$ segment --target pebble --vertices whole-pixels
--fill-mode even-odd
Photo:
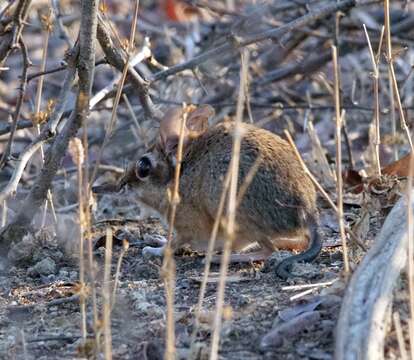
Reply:
[[[49,257],[47,257],[37,263],[32,267],[31,266],[28,270],[29,275],[42,275],[46,276],[48,275],[55,274],[56,272],[56,264],[54,260]]]

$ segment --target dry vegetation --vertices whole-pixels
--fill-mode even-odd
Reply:
[[[413,108],[414,6],[411,1],[323,0],[238,1],[96,0],[0,0],[0,350],[0,359],[71,359],[76,358],[165,359],[414,359],[414,277],[412,199],[411,133]],[[320,231],[325,246],[315,263],[294,265],[292,277],[284,282],[274,274],[275,264],[290,253],[281,250],[265,262],[227,266],[229,246],[225,249],[221,266],[204,264],[205,255],[182,248],[174,254],[168,246],[163,260],[143,257],[142,248],[162,237],[173,238],[174,212],[180,198],[178,191],[180,165],[175,168],[175,185],[170,197],[170,228],[163,226],[154,214],[126,193],[98,195],[91,193],[92,184],[111,183],[122,175],[127,161],[144,150],[157,134],[159,119],[169,105],[212,105],[216,113],[211,122],[230,120],[251,122],[288,138],[319,191]],[[233,161],[227,181],[228,203],[224,203],[230,240],[234,233],[237,204],[237,160]],[[233,160],[238,158],[240,138],[234,137]],[[178,161],[183,142],[178,145]]]

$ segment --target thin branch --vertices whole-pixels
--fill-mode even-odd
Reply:
[[[15,11],[12,18],[12,22],[11,29],[3,35],[2,42],[0,42],[0,66],[5,62],[7,58],[16,47],[20,40],[22,30],[24,26],[24,21],[28,13],[29,8],[31,4],[31,0],[20,0],[17,4]]]
[[[338,11],[344,11],[356,5],[354,0],[345,0],[340,2],[328,5],[318,10],[311,11],[306,15],[303,16],[275,29],[266,30],[257,34],[248,36],[241,40],[234,39],[223,44],[216,48],[209,50],[190,60],[172,67],[166,70],[156,73],[150,81],[153,82],[161,80],[169,76],[188,69],[193,69],[206,61],[219,56],[223,56],[223,54],[258,42],[273,38],[279,39],[283,35],[289,32],[292,32],[299,28],[301,28],[318,20],[326,17]]]
[[[17,102],[12,124],[10,128],[10,134],[7,145],[0,160],[0,169],[2,169],[9,159],[14,137],[18,126],[18,120],[20,116],[22,106],[27,84],[27,70],[30,65],[30,61],[28,57],[27,49],[22,37],[19,42],[23,61],[23,66],[21,78],[20,80],[19,95]],[[31,127],[32,125],[30,121]]]
[[[0,191],[0,203],[10,195],[16,191],[24,169],[30,159],[40,147],[43,144],[52,139],[56,132],[56,129],[65,109],[75,75],[76,72],[73,61],[71,59],[72,65],[67,69],[67,73],[56,104],[50,117],[48,123],[38,136],[33,140],[31,144],[26,147],[20,155],[17,161],[18,164],[14,171],[12,176],[5,188]],[[73,57],[77,56],[77,51],[74,50]],[[24,211],[24,206],[21,210]],[[1,243],[1,236],[0,241]]]
[[[55,139],[53,143],[46,153],[44,166],[26,198],[25,198],[19,211],[14,219],[0,234],[0,245],[6,252],[12,241],[18,242],[29,229],[33,218],[46,198],[47,192],[65,154],[68,146],[69,141],[77,132],[88,115],[89,109],[89,101],[93,77],[95,57],[95,41],[97,21],[97,14],[98,0],[84,0],[82,3],[82,10],[79,40],[79,55],[76,66],[78,71],[79,79],[79,88],[75,110],[71,115],[62,130]],[[50,120],[49,132],[55,130],[59,119]]]
[[[128,64],[127,64],[128,60],[114,45],[109,32],[102,18],[99,15],[99,21],[98,25],[97,38],[105,54],[107,61],[118,70],[123,73],[124,67],[127,66],[129,78],[137,92],[140,101],[144,110],[146,116],[150,118],[154,118],[154,106],[148,92],[148,83]]]

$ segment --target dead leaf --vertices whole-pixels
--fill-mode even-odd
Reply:
[[[163,0],[163,9],[166,16],[170,21],[182,22],[186,22],[191,21],[195,17],[199,16],[199,10],[195,7],[188,4],[182,1],[176,0]]]
[[[402,158],[390,164],[389,164],[382,169],[382,173],[388,175],[393,175],[401,177],[407,177],[409,174],[410,161],[411,157],[411,153],[408,154]]]

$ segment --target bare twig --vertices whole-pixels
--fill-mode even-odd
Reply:
[[[55,135],[57,126],[65,109],[76,71],[75,68],[74,59],[71,60],[72,65],[67,69],[67,73],[56,103],[48,123],[36,139],[33,140],[31,144],[26,147],[20,155],[17,161],[18,164],[14,171],[12,176],[5,188],[2,189],[0,193],[0,202],[16,191],[24,169],[30,158],[34,155],[41,145],[51,139]],[[25,209],[23,206],[22,211],[31,211],[31,209]],[[72,54],[73,58],[77,55],[76,51]],[[35,212],[31,216],[32,219]]]
[[[4,34],[0,43],[0,66],[5,62],[7,58],[16,47],[20,40],[22,30],[24,26],[24,21],[28,13],[29,8],[31,4],[31,0],[18,0],[15,11],[12,18],[12,25],[9,31]]]
[[[98,16],[98,28],[97,33],[98,39],[104,51],[109,62],[118,69],[122,71],[122,75],[118,83],[116,96],[114,102],[110,122],[105,134],[104,140],[100,149],[91,178],[90,183],[92,185],[96,177],[98,167],[100,164],[104,149],[107,143],[115,125],[117,110],[122,93],[125,80],[128,73],[132,74],[139,83],[139,95],[144,111],[147,111],[147,115],[152,115],[152,103],[147,91],[147,89],[143,89],[143,83],[139,81],[142,80],[132,67],[130,67],[129,61],[133,47],[136,29],[136,24],[138,16],[139,1],[137,0],[135,4],[135,10],[130,31],[130,42],[125,61],[122,55],[113,45],[112,40],[103,22],[102,18]]]
[[[343,1],[328,5],[320,9],[312,11],[305,15],[287,24],[274,29],[267,30],[253,35],[248,36],[240,40],[233,39],[233,41],[229,41],[218,47],[207,51],[192,59],[183,63],[172,67],[167,70],[162,71],[155,74],[151,81],[158,81],[172,75],[185,70],[194,68],[206,61],[234,50],[243,47],[271,38],[278,38],[287,33],[303,27],[318,20],[328,16],[338,11],[344,11],[354,6],[356,1],[352,0],[345,0]]]
[[[128,63],[130,57],[130,52],[125,57],[114,45],[109,32],[101,16],[99,20],[97,36],[99,42],[105,54],[107,61],[113,66],[122,72],[127,68],[130,79],[135,87],[146,116],[153,118],[155,114],[153,108],[153,104],[148,92],[148,84]],[[131,27],[131,32],[135,33],[135,27]]]

